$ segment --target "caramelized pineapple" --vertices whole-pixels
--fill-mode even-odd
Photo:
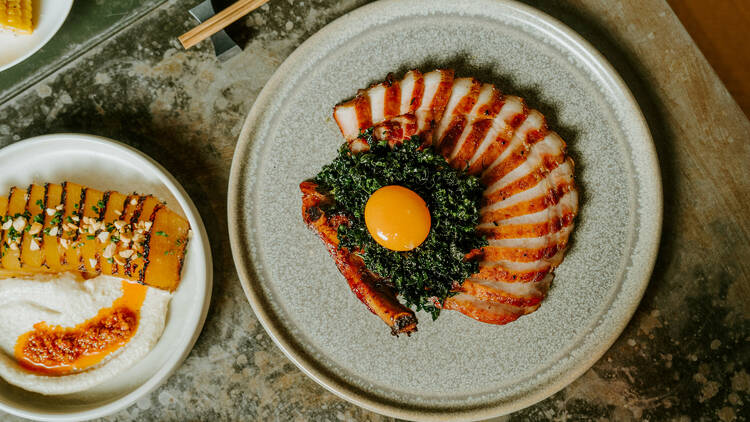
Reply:
[[[80,233],[78,229],[81,219],[81,212],[85,195],[86,188],[78,184],[69,182],[63,182],[63,207],[61,217],[61,243],[65,251],[61,256],[61,264],[64,269],[70,271],[78,271],[80,263],[80,255],[77,242]]]
[[[49,183],[45,185],[46,193],[46,199],[44,216],[43,241],[43,252],[45,259],[44,266],[51,272],[61,272],[63,269],[61,261],[64,251],[60,243],[62,232],[63,186],[56,184]]]
[[[190,230],[189,223],[183,218],[165,207],[156,210],[148,241],[149,249],[147,253],[148,261],[143,279],[149,280],[149,285],[171,291],[175,289],[179,282]]]
[[[25,271],[43,271],[44,256],[42,248],[43,244],[43,234],[45,187],[38,185],[31,185],[28,190],[29,191],[26,207],[26,216],[28,216],[27,226],[25,227],[21,244],[21,264]]]
[[[105,274],[117,274],[117,263],[113,260],[117,247],[120,242],[119,236],[111,234],[115,231],[114,222],[120,220],[124,210],[127,196],[115,191],[108,191],[105,195],[105,208],[102,222],[104,225],[104,234],[100,233],[97,238],[97,253],[99,257],[101,272]]]
[[[128,263],[125,269],[126,276],[133,277],[139,280],[143,279],[143,273],[147,263],[145,256],[149,230],[152,225],[152,217],[156,211],[163,206],[159,200],[152,196],[147,196],[141,201],[137,215],[131,218],[132,231],[134,234],[129,245],[122,245],[125,251],[132,250],[132,255],[128,257]],[[138,229],[144,230],[142,234],[137,234]],[[131,252],[125,252],[126,255]]]
[[[79,224],[79,239],[78,243],[80,250],[80,259],[79,270],[90,275],[96,275],[100,272],[99,263],[99,258],[96,253],[97,251],[97,241],[96,237],[104,227],[101,221],[105,206],[103,199],[105,193],[88,187],[85,191],[85,197],[81,214],[81,220]]]
[[[42,272],[50,273],[76,271],[87,277],[103,274],[116,276],[170,291],[177,289],[190,230],[189,222],[168,209],[156,197],[133,194],[128,196],[113,191],[103,192],[69,182],[61,184],[31,185],[28,190],[12,187],[8,197],[0,197],[0,236],[3,255],[0,259],[0,277],[28,276]]]
[[[10,192],[6,213],[3,219],[3,230],[2,245],[0,245],[0,251],[2,251],[2,258],[0,258],[0,263],[5,270],[12,271],[21,271],[20,250],[20,244],[27,222],[25,215],[26,198],[27,190],[13,187]]]

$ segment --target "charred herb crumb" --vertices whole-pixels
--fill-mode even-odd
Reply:
[[[478,271],[478,261],[464,259],[473,250],[487,245],[486,240],[476,234],[475,228],[479,221],[479,205],[484,188],[478,178],[450,167],[444,158],[428,147],[423,149],[421,140],[416,136],[393,148],[374,139],[370,130],[359,135],[370,144],[370,151],[352,154],[345,143],[335,160],[324,167],[314,180],[324,190],[332,194],[335,200],[326,212],[343,214],[348,217],[349,225],[342,224],[338,229],[339,247],[353,251],[362,257],[368,269],[381,276],[396,289],[407,306],[432,313],[433,320],[438,317],[440,309],[435,306],[433,300],[441,301],[456,293],[451,292],[454,282],[462,283],[466,278]],[[378,244],[368,232],[364,218],[364,207],[374,191],[387,185],[400,185],[412,190],[425,200],[431,215],[432,225],[429,235],[423,244],[413,250],[405,252],[391,251]]]

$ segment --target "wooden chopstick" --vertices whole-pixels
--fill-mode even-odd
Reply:
[[[270,0],[239,0],[233,4],[179,37],[178,38],[185,49],[189,48],[200,42],[221,30],[250,12],[256,9]]]

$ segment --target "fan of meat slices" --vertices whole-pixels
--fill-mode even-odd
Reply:
[[[479,272],[453,286],[456,294],[435,305],[446,310],[455,310],[479,321],[494,324],[506,324],[539,308],[554,276],[553,272],[563,259],[578,208],[578,196],[574,181],[574,163],[566,154],[566,145],[558,134],[548,129],[544,116],[536,110],[528,109],[522,98],[506,95],[493,85],[480,82],[473,78],[455,78],[453,70],[436,70],[425,74],[413,69],[400,80],[390,78],[358,93],[356,97],[334,107],[334,117],[352,152],[357,153],[368,150],[369,146],[359,133],[372,128],[376,139],[394,145],[417,135],[444,157],[451,166],[479,177],[485,188],[482,200],[477,233],[487,239],[489,245],[476,252],[481,258]],[[397,299],[397,292],[378,275],[368,270],[360,257],[338,246],[337,228],[342,222],[340,216],[327,216],[323,210],[333,199],[318,191],[314,182],[301,183],[304,221],[321,237],[352,290],[367,307],[389,325],[394,334],[416,331],[417,320],[414,313]]]

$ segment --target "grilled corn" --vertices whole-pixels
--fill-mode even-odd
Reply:
[[[18,33],[27,34],[31,34],[33,30],[32,13],[32,0],[0,0],[0,27],[10,29]]]

